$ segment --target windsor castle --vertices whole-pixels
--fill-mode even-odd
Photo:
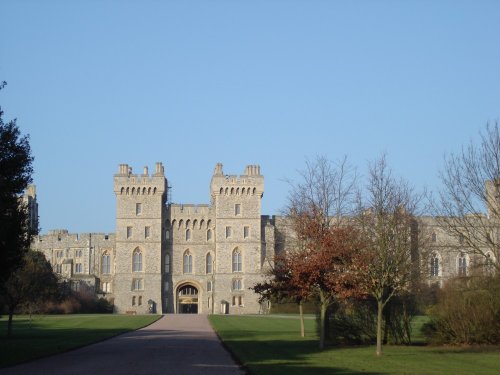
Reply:
[[[261,206],[264,190],[264,178],[258,165],[248,165],[241,176],[224,174],[222,164],[216,164],[210,185],[210,205],[172,204],[167,200],[168,184],[162,163],[156,163],[154,172],[150,174],[146,166],[141,174],[135,174],[129,165],[122,163],[114,177],[114,190],[116,197],[116,234],[90,233],[72,234],[65,230],[54,230],[34,238],[32,248],[44,253],[56,272],[76,290],[83,286],[114,302],[115,312],[132,314],[161,313],[244,314],[266,312],[268,305],[259,303],[258,297],[250,288],[262,280],[275,254],[283,250],[290,230],[284,217],[262,215]],[[467,274],[475,259],[461,251],[462,244],[442,231],[432,218],[422,218],[431,231],[431,254],[428,273],[430,281],[439,282],[454,276]],[[24,198],[36,218],[36,194],[34,188],[29,188]]]

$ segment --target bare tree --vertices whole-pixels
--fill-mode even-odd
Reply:
[[[325,156],[317,156],[314,161],[306,161],[306,169],[299,171],[301,181],[296,183],[289,181],[290,189],[286,211],[287,216],[292,217],[308,211],[313,207],[317,208],[321,213],[325,221],[324,226],[339,225],[347,217],[351,215],[355,209],[355,203],[357,176],[356,170],[350,165],[346,156],[337,161],[333,162],[329,161]]]
[[[446,157],[443,170],[441,171],[440,176],[443,186],[433,204],[434,213],[440,226],[450,235],[457,238],[463,246],[462,251],[473,255],[477,255],[483,260],[482,264],[493,267],[500,272],[500,234],[499,230],[500,218],[500,132],[498,122],[493,125],[487,125],[485,131],[480,133],[480,142],[476,144],[472,142],[458,153]]]
[[[366,293],[374,297],[377,303],[377,342],[376,355],[382,355],[382,327],[383,309],[391,298],[409,289],[417,267],[417,254],[418,228],[415,215],[419,199],[407,182],[395,179],[386,162],[385,155],[369,165],[368,183],[365,194],[360,197],[359,204],[358,225],[365,242],[363,276]]]

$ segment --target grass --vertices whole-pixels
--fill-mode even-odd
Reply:
[[[13,337],[6,338],[7,326],[6,316],[0,319],[0,367],[5,367],[76,348],[149,325],[161,316],[155,315],[144,315],[130,316],[126,315],[96,314],[88,315],[77,314],[73,315],[56,315],[34,316],[30,326],[28,316],[15,316],[13,323]]]
[[[298,319],[264,316],[227,316],[211,315],[209,319],[224,343],[247,369],[254,375],[275,374],[356,374],[360,373],[373,374],[500,374],[500,347],[476,348],[461,348],[420,346],[384,346],[384,356],[376,357],[374,346],[352,347],[332,347],[319,352],[314,320],[310,319],[306,320],[306,338],[299,338],[299,324]]]

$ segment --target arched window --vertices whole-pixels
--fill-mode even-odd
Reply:
[[[189,251],[188,249],[184,254],[183,261],[183,273],[192,273],[192,264],[193,264],[192,260],[192,256]]]
[[[213,261],[211,253],[208,253],[206,257],[206,272],[207,274],[211,274],[213,271]]]
[[[460,255],[458,259],[458,276],[466,276],[467,274],[467,259],[464,253],[460,253]]]
[[[165,236],[166,240],[169,240],[170,238],[170,231],[168,228],[165,232]]]
[[[110,256],[108,253],[104,253],[102,256],[102,273],[105,274],[110,274]]]
[[[440,271],[439,266],[439,259],[436,253],[431,256],[430,263],[430,276],[439,276]]]
[[[132,306],[135,306],[136,302],[136,298],[134,295],[132,298]]]
[[[191,239],[191,231],[190,229],[186,229],[185,235],[186,239],[186,241],[192,240]]]
[[[207,241],[210,241],[212,238],[212,231],[213,230],[209,229],[207,231]]]
[[[237,249],[236,248],[233,252],[232,257],[232,272],[241,272],[242,270],[242,257],[241,252]]]
[[[142,252],[138,249],[136,249],[133,254],[133,272],[141,272],[142,270]]]
[[[164,264],[164,272],[166,273],[170,273],[170,255],[168,254],[165,255]]]
[[[433,232],[431,236],[431,240],[432,242],[436,242],[437,240],[437,236],[435,232]]]

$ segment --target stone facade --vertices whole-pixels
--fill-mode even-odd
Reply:
[[[221,313],[239,314],[263,312],[257,296],[249,288],[262,279],[265,270],[274,254],[274,219],[261,215],[261,201],[264,190],[264,179],[257,165],[247,166],[243,175],[224,175],[221,164],[217,164],[210,185],[211,205],[174,204],[167,201],[167,181],[162,163],[157,163],[153,174],[149,175],[147,166],[141,174],[132,174],[132,168],[125,164],[120,165],[118,173],[114,177],[114,190],[116,197],[116,234],[70,234],[65,230],[51,230],[47,235],[39,236],[33,241],[33,248],[44,252],[57,273],[77,287],[83,281],[103,295],[114,300],[115,311],[119,313],[178,312]]]
[[[249,289],[263,278],[275,255],[293,244],[294,233],[284,217],[261,215],[261,205],[264,189],[264,179],[257,165],[248,165],[242,175],[225,175],[221,164],[216,165],[210,184],[210,205],[175,204],[168,201],[168,185],[162,163],[157,163],[151,176],[146,166],[141,174],[134,174],[128,164],[122,164],[114,178],[114,190],[116,197],[116,234],[93,233],[71,234],[64,230],[53,230],[34,239],[33,248],[43,252],[58,274],[77,289],[84,284],[96,290],[98,294],[114,300],[115,312],[120,313],[215,313],[244,314],[265,312],[266,308],[258,302],[258,296]],[[441,283],[448,278],[470,272],[470,267],[482,260],[470,257],[462,252],[463,245],[460,240],[447,235],[433,217],[420,217],[419,222],[429,233],[426,262],[422,265],[429,276],[429,281]],[[28,194],[32,207],[36,207],[35,189]]]

